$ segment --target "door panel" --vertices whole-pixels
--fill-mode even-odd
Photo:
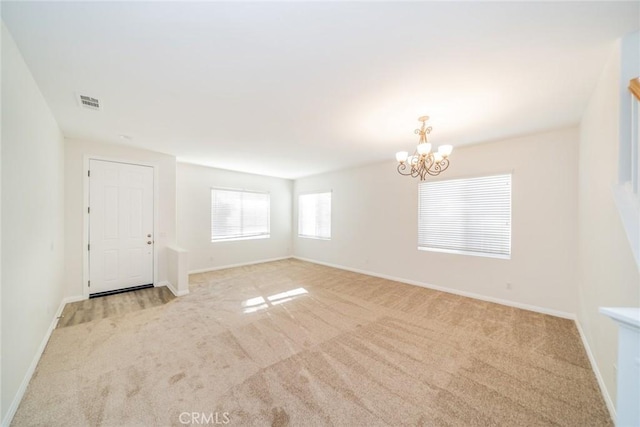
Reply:
[[[90,160],[89,197],[89,268],[90,286],[89,290],[91,294],[110,291],[153,283],[153,168],[144,166],[97,160]]]

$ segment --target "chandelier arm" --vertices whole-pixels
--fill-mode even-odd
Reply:
[[[412,169],[406,172],[404,172],[407,168],[407,164],[405,163],[400,163],[397,168],[398,173],[399,173],[404,176],[412,176]]]
[[[436,176],[448,168],[449,164],[449,163],[448,159],[444,159],[439,162],[435,162],[433,168],[431,168],[427,170],[428,174],[432,176]]]
[[[427,170],[427,173],[431,176],[435,176],[439,175],[442,171],[439,166],[435,166],[435,167],[429,170]]]

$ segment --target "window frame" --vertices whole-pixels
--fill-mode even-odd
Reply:
[[[312,191],[300,193],[297,194],[297,237],[307,239],[330,241],[333,235],[332,231],[333,221],[333,190],[321,190],[319,191]],[[300,228],[301,214],[301,197],[303,196],[318,195],[322,194],[330,194],[329,205],[329,235],[328,237],[309,235],[303,235],[300,233],[301,227]]]
[[[271,193],[268,191],[264,191],[244,189],[219,187],[210,187],[210,239],[211,243],[215,243],[246,240],[265,239],[271,238]],[[214,238],[213,232],[214,212],[214,191],[223,191],[240,193],[261,194],[267,196],[267,233],[244,235],[229,237],[222,237]],[[243,208],[241,205],[240,214],[240,220],[243,221]]]
[[[513,171],[507,172],[499,172],[488,174],[455,177],[451,178],[444,178],[422,182],[418,184],[418,210],[417,214],[418,242],[417,249],[420,251],[434,252],[461,255],[475,256],[487,258],[510,260],[513,254]],[[422,246],[420,244],[421,206],[422,202],[420,195],[420,185],[438,182],[456,181],[496,177],[502,176],[509,176],[509,235],[508,243],[509,253],[505,254],[488,252],[459,249],[451,249]]]

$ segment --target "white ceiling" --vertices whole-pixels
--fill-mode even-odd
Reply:
[[[396,151],[414,149],[418,115],[431,115],[433,145],[448,143],[458,146],[577,124],[616,38],[639,28],[640,2],[605,2],[412,2],[408,3],[376,2],[196,3],[176,2],[62,3],[2,2],[2,18],[14,38],[66,137],[124,144],[177,155],[180,160],[235,170],[292,178],[393,158]],[[98,97],[105,107],[101,113],[78,108],[74,93]],[[129,142],[118,137],[123,134],[132,137]]]

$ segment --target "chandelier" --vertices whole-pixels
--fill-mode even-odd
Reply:
[[[409,156],[407,151],[403,151],[396,153],[396,159],[398,163],[397,171],[402,175],[414,177],[420,177],[420,180],[425,180],[427,174],[435,177],[448,168],[449,164],[449,156],[454,148],[450,145],[443,145],[439,146],[437,151],[431,152],[432,145],[427,140],[427,134],[431,134],[432,126],[426,126],[429,116],[418,117],[418,121],[422,122],[421,128],[415,130],[415,134],[419,134],[419,141],[416,149],[413,155]]]

